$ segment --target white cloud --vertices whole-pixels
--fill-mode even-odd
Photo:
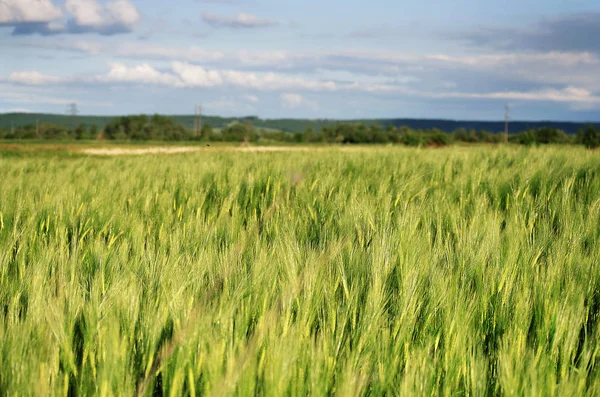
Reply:
[[[8,79],[10,82],[28,85],[41,85],[54,84],[59,83],[65,80],[59,77],[43,74],[37,71],[22,71],[20,72],[15,72],[11,73]]]
[[[140,19],[140,15],[136,8],[130,1],[126,0],[115,0],[117,1],[106,3],[106,12],[112,22],[121,23],[128,26],[132,26],[137,23]]]
[[[219,86],[223,84],[223,75],[218,71],[207,70],[201,67],[180,62],[172,62],[172,68],[184,85],[194,87],[208,87]]]
[[[156,59],[201,64],[203,68],[219,70],[229,69],[248,70],[263,76],[272,71],[284,76],[304,75],[315,81],[330,81],[332,90],[342,81],[369,82],[421,85],[422,89],[453,88],[447,85],[447,81],[458,82],[468,80],[473,87],[480,83],[474,80],[484,81],[488,87],[495,82],[499,90],[506,81],[514,82],[535,83],[541,86],[582,86],[594,91],[600,91],[600,56],[586,52],[567,53],[561,52],[537,53],[491,54],[463,56],[454,56],[442,54],[428,54],[416,55],[393,51],[358,51],[354,50],[301,52],[273,51],[225,51],[208,49],[196,46],[169,46],[150,44],[146,42],[124,42],[112,46],[100,45],[97,41],[79,42],[72,44],[61,42],[45,42],[42,48],[54,48],[67,49],[70,44],[73,51],[117,57],[150,60]]]
[[[77,24],[87,26],[100,26],[106,24],[106,18],[103,14],[103,8],[94,0],[66,0],[65,3],[66,10],[70,13]]]
[[[596,104],[600,105],[600,96],[595,95],[587,89],[569,86],[563,89],[548,88],[539,90],[529,91],[511,91],[501,92],[479,93],[463,93],[459,92],[439,93],[440,94],[431,93],[430,97],[451,98],[483,99],[519,100],[522,101],[545,101],[556,102]]]
[[[95,0],[66,0],[65,7],[72,17],[72,21],[67,28],[76,33],[81,32],[94,31],[105,34],[110,34],[131,31],[140,18],[140,16],[135,6],[128,0],[118,0],[107,2],[103,4]]]
[[[580,107],[586,104],[595,107],[600,105],[600,96],[586,89],[570,86],[561,89],[551,88],[546,88],[528,91],[507,91],[473,92],[443,91],[436,92],[414,89],[399,85],[373,84],[354,84],[352,89],[359,91],[388,94],[398,94],[409,97],[415,97],[439,99],[484,99],[508,101],[526,101],[549,102],[568,103],[574,105],[578,103]]]
[[[107,73],[92,78],[80,77],[67,78],[48,75],[37,71],[18,71],[10,74],[7,81],[15,84],[28,85],[47,85],[79,82],[92,84],[100,82],[124,84],[141,84],[160,85],[179,88],[219,88],[228,87],[247,90],[268,91],[280,91],[283,106],[291,109],[301,107],[317,109],[319,104],[304,97],[301,92],[345,92],[349,95],[355,95],[359,93],[371,93],[379,95],[391,95],[418,98],[441,99],[457,99],[478,100],[483,99],[507,101],[529,101],[567,103],[580,109],[600,107],[600,97],[598,91],[579,85],[566,85],[558,88],[554,85],[543,88],[526,91],[517,90],[477,92],[458,92],[455,86],[448,85],[438,90],[430,90],[399,83],[392,80],[354,82],[350,81],[324,81],[305,76],[276,73],[259,73],[236,70],[207,69],[203,67],[183,62],[172,62],[170,71],[160,71],[148,64],[129,66],[122,63],[111,63]],[[255,95],[247,94],[243,97],[245,105],[259,103],[259,98]]]
[[[235,16],[231,17],[205,12],[202,16],[204,21],[214,27],[246,28],[254,28],[271,26],[277,24],[276,21],[268,19],[262,19],[254,15],[245,13],[239,13]]]
[[[129,67],[121,63],[114,63],[110,64],[111,69],[108,73],[97,77],[97,81],[128,83],[140,83],[157,84],[178,87],[202,88],[226,86],[249,89],[273,91],[291,89],[315,91],[334,91],[338,89],[336,83],[329,81],[322,81],[291,75],[271,73],[261,73],[233,70],[207,69],[201,66],[191,64],[184,62],[172,62],[172,73],[162,73],[147,64]]]
[[[106,73],[98,76],[91,80],[100,82],[133,83],[153,84],[177,87],[201,88],[226,86],[249,89],[274,91],[288,89],[293,89],[315,91],[334,91],[338,88],[334,82],[310,79],[299,76],[271,73],[260,73],[232,70],[206,69],[200,66],[182,62],[171,62],[172,72],[161,72],[147,63],[134,66],[128,66],[122,63],[109,63],[110,70]],[[8,78],[12,82],[26,84],[50,84],[77,81],[82,82],[91,81],[84,77],[77,79],[67,79],[46,75],[36,71],[13,72]],[[247,99],[251,102],[259,99],[257,97],[252,96]]]
[[[140,14],[130,0],[119,0],[100,2],[96,0],[66,0],[64,7],[65,13],[50,0],[0,0],[0,25],[13,26],[13,35],[22,35],[38,33],[44,35],[52,35],[66,33],[97,33],[105,35],[109,35],[128,32],[132,31],[135,25],[140,19]]]
[[[287,75],[271,73],[257,73],[244,71],[230,70],[208,70],[200,66],[182,62],[172,62],[174,72],[180,78],[184,85],[194,87],[206,87],[226,85],[251,89],[264,90],[299,89],[317,91],[332,91],[336,89],[336,83],[329,81],[323,81],[307,79],[299,76]]]
[[[24,23],[40,23],[53,21],[62,18],[63,14],[59,7],[55,6],[51,0],[0,0],[0,24],[4,24],[8,25]]]
[[[97,77],[97,80],[103,82],[128,83],[158,84],[178,87],[182,85],[180,80],[171,74],[167,73],[162,73],[147,64],[144,64],[133,67],[127,67],[126,65],[119,63],[109,63],[110,71],[106,74]]]
[[[280,97],[283,103],[284,108],[293,109],[300,107],[308,107],[314,110],[318,110],[318,104],[314,101],[309,100],[299,94],[293,93],[283,93]]]

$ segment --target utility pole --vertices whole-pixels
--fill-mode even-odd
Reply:
[[[194,110],[193,128],[194,137],[195,136],[197,135],[198,126],[197,119],[198,107],[199,106],[195,105]]]
[[[202,120],[201,116],[202,112],[202,105],[195,105],[194,116],[194,135],[198,137],[201,133],[202,125]]]
[[[505,141],[508,142],[509,126],[509,108],[508,103],[505,108]]]
[[[202,132],[202,105],[196,105],[196,107],[194,111],[194,135],[199,136]]]
[[[39,140],[40,136],[39,119],[36,119],[36,136]]]
[[[199,105],[198,108],[198,135],[201,135],[202,125],[202,105]]]
[[[71,118],[72,130],[75,130],[76,126],[76,118],[79,112],[76,103],[71,103],[68,107],[67,113],[71,115]]]

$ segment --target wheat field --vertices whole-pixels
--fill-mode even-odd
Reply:
[[[363,395],[567,396],[600,395],[600,155],[577,148],[524,148],[496,147],[420,149],[382,147],[349,151],[334,148],[291,152],[240,152],[216,149],[170,155],[103,157],[58,153],[0,157],[0,395],[144,395],[358,396]]]

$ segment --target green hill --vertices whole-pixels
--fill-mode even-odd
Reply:
[[[383,127],[392,126],[405,126],[415,129],[429,129],[436,128],[448,132],[461,128],[499,132],[504,130],[504,122],[498,121],[478,121],[431,119],[362,119],[358,120],[300,119],[262,119],[255,117],[230,118],[215,116],[203,116],[203,123],[211,125],[215,128],[222,128],[232,123],[250,120],[256,128],[261,128],[279,130],[289,132],[303,132],[306,128],[310,127],[317,131],[322,127],[334,125],[343,122],[356,122],[370,125],[377,124]],[[15,126],[34,125],[36,122],[70,126],[72,122],[71,116],[55,114],[21,113],[0,114],[0,128],[5,129]],[[579,128],[585,127],[588,123],[563,122],[551,121],[513,121],[510,125],[510,132],[516,132],[543,127],[550,127],[560,129],[570,134],[576,133]],[[76,124],[93,125],[102,128],[110,121],[119,116],[87,116],[83,115],[76,118]],[[175,115],[171,118],[191,129],[194,121],[194,115]],[[600,128],[600,123],[594,122],[595,127]]]

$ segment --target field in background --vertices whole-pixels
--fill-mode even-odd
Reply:
[[[571,147],[522,148],[498,147],[419,149],[378,147],[352,151],[337,147],[307,151],[243,152],[212,147],[197,152],[140,156],[91,156],[66,150],[32,150],[20,157],[11,149],[0,149],[0,395],[83,394],[149,395],[163,391],[172,395],[232,394],[445,395],[600,395],[600,158],[597,152]]]
[[[64,143],[50,143],[42,141],[32,142],[14,141],[9,143],[0,143],[0,158],[23,157],[49,157],[58,156],[64,158],[86,156],[123,156],[156,155],[212,152],[219,151],[232,152],[267,152],[312,151],[333,150],[334,146],[318,145],[309,146],[294,144],[272,145],[248,145],[225,142],[146,142],[79,141]],[[364,150],[369,147],[338,147],[338,150]]]

